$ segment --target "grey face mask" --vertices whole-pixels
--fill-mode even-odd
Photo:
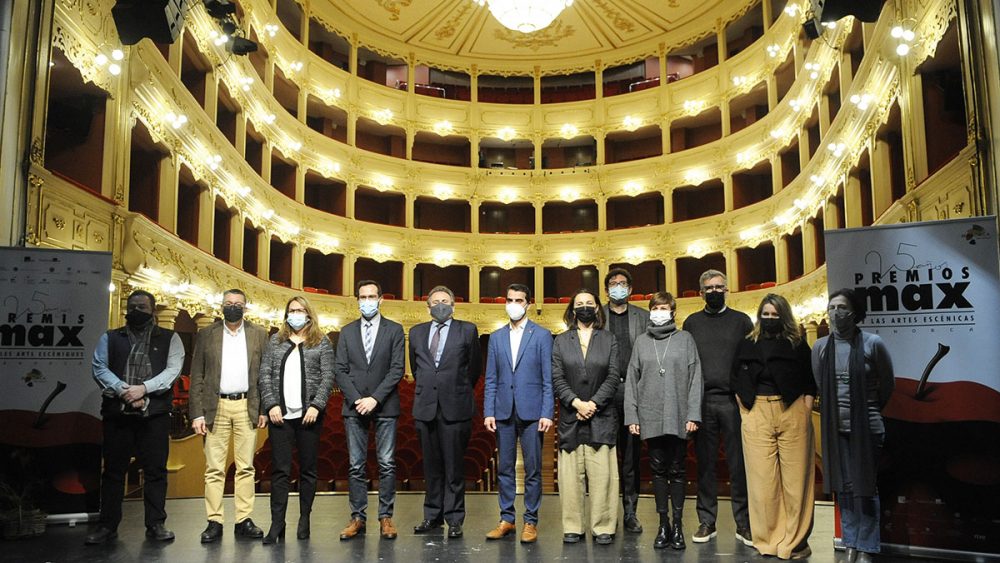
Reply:
[[[452,317],[454,309],[453,305],[449,304],[439,303],[430,307],[430,313],[432,318],[439,323],[447,321],[448,319]]]
[[[850,333],[856,326],[853,312],[844,310],[839,310],[830,313],[830,317],[832,328],[836,334],[842,335]]]

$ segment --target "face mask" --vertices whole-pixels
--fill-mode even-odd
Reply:
[[[511,321],[516,322],[520,321],[526,314],[526,308],[516,303],[507,303],[505,309],[507,314],[511,320]]]
[[[589,324],[594,322],[597,315],[596,308],[591,306],[575,307],[574,312],[577,320],[585,324]]]
[[[619,304],[626,301],[629,292],[629,288],[621,286],[616,285],[616,286],[611,287],[608,293],[611,300]]]
[[[765,333],[770,334],[777,334],[781,332],[783,327],[783,324],[780,318],[761,318],[760,321],[761,330]]]
[[[449,304],[439,303],[431,307],[430,310],[431,317],[437,322],[442,323],[452,317],[454,309],[453,305]]]
[[[236,323],[240,321],[243,317],[244,313],[244,309],[242,307],[234,306],[223,306],[223,316],[226,321],[230,323]]]
[[[377,300],[371,300],[368,299],[359,301],[359,308],[362,316],[367,320],[373,318],[378,312],[379,308],[379,304]]]
[[[850,333],[856,326],[853,313],[854,312],[839,310],[830,314],[830,316],[832,327],[835,333],[842,335]]]
[[[725,293],[713,291],[714,292],[706,292],[704,296],[707,305],[709,309],[717,311],[722,309],[725,305]]]
[[[125,317],[127,326],[134,328],[141,328],[151,321],[153,317],[152,314],[136,309],[134,309],[126,313]]]
[[[654,310],[650,312],[650,320],[652,324],[656,326],[660,326],[664,325],[668,323],[672,320],[673,316],[672,311],[662,310]]]
[[[305,312],[292,312],[287,314],[286,322],[293,330],[298,331],[307,324],[308,324],[309,320]]]

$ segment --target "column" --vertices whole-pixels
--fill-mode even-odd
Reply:
[[[480,297],[480,274],[481,266],[477,264],[470,264],[469,267],[469,303],[479,303]]]
[[[358,116],[357,112],[353,110],[349,110],[348,113],[346,128],[347,128],[346,141],[349,146],[355,147],[356,145],[357,124]]]
[[[672,189],[666,189],[661,194],[663,198],[664,220],[665,225],[673,222],[673,204]]]
[[[805,334],[807,343],[811,346],[813,346],[818,338],[818,326],[813,323],[809,323],[805,325]]]
[[[357,44],[358,42],[357,35],[356,33],[351,36],[349,43],[349,71],[352,76],[357,76],[358,66],[358,49]]]
[[[270,248],[271,236],[267,231],[262,229],[257,231],[258,243],[257,266],[257,277],[266,281],[270,281]]]
[[[535,212],[535,234],[539,235],[543,234],[543,210],[544,202],[540,201],[534,201],[533,204]]]
[[[728,100],[723,100],[720,104],[721,121],[722,137],[730,136],[732,127],[730,101]]]
[[[355,204],[357,185],[353,180],[349,180],[346,184],[345,204],[345,215],[347,219],[355,219]]]
[[[675,298],[679,298],[679,289],[677,276],[676,259],[665,259],[660,262],[663,264],[665,272],[665,290],[675,296]]]
[[[854,174],[849,174],[844,186],[844,199],[846,227],[851,228],[859,227],[863,226],[862,213],[862,198],[861,191],[863,188],[859,178]]]
[[[927,150],[922,83],[922,78],[920,74],[910,75],[913,70],[907,61],[903,61],[900,66],[901,93],[899,99],[900,110],[906,118],[901,120],[901,125],[903,142],[904,166],[907,176],[906,181],[907,191],[928,177]]]
[[[235,144],[235,149],[241,157],[245,159],[246,155],[247,116],[245,111],[240,111],[236,117]]]
[[[216,319],[213,315],[201,314],[194,319],[194,321],[198,330],[199,331],[210,326],[215,323]]]
[[[266,183],[270,183],[271,179],[272,151],[272,145],[270,141],[265,138],[262,144],[261,173],[262,178]]]
[[[301,86],[298,91],[296,103],[296,113],[298,120],[302,123],[306,123],[308,114],[308,90]]]
[[[812,220],[802,223],[802,238],[803,270],[805,274],[815,271],[817,267],[817,255],[816,250],[817,236],[815,224]]]
[[[473,133],[469,136],[470,144],[470,167],[473,169],[477,169],[479,165],[479,145],[480,139],[479,134]]]
[[[470,71],[470,102],[473,104],[478,103],[478,67],[476,64],[472,64]]]
[[[536,106],[541,104],[541,74],[540,67],[536,65],[534,68],[533,79],[533,102]]]
[[[769,74],[766,79],[768,104],[769,112],[774,110],[777,106],[779,102],[778,95],[777,79],[774,74]]]
[[[479,212],[480,206],[482,202],[478,199],[474,199],[470,201],[470,229],[472,234],[478,234],[480,222],[479,217],[480,213]]]
[[[742,289],[741,277],[739,269],[737,254],[736,249],[725,249],[723,253],[726,263],[727,284],[731,292],[732,291],[741,291]]]
[[[783,181],[784,183],[782,161],[780,154],[777,154],[770,159],[772,183],[772,193],[775,194],[779,193],[783,188]]]
[[[829,199],[824,206],[823,211],[823,218],[824,228],[827,230],[831,230],[845,227],[845,225],[840,224],[839,212],[840,210],[839,205],[835,199]]]
[[[734,205],[733,180],[731,174],[727,174],[721,179],[723,180],[724,194],[724,210],[727,212],[734,211]]]
[[[806,169],[810,159],[810,141],[807,129],[801,128],[798,133],[798,143],[800,167],[799,166],[800,171]]]
[[[211,189],[198,186],[201,188],[198,193],[199,204],[198,209],[197,243],[198,248],[213,256],[214,252],[214,195]]]
[[[534,170],[542,170],[543,152],[543,146],[544,138],[540,135],[533,135]]]
[[[869,152],[871,156],[871,179],[873,207],[873,215],[876,219],[884,213],[893,203],[892,180],[891,144],[884,139],[876,137]]]
[[[541,306],[543,303],[544,297],[550,297],[545,294],[544,279],[544,267],[540,265],[536,265],[534,268],[534,290],[536,301],[536,308],[540,310]]]
[[[406,133],[406,143],[405,156],[407,160],[412,160],[413,154],[413,147],[415,140],[415,136],[416,132],[414,128],[410,126],[407,126]],[[414,98],[410,97],[411,101]]]
[[[415,222],[415,202],[416,196],[411,192],[405,193],[405,227],[410,229],[414,228]]]
[[[595,63],[595,99],[599,100],[603,99],[603,68],[600,58]]]
[[[779,236],[774,243],[775,249],[775,262],[776,282],[780,284],[789,282],[788,253],[788,236]]]
[[[596,165],[604,165],[606,162],[606,132],[602,129],[595,132],[596,152]]]
[[[670,154],[672,149],[671,138],[671,121],[667,120],[661,124],[661,144],[662,154],[665,155]]]
[[[727,40],[725,32],[725,25],[721,24],[721,20],[717,20],[717,26],[716,31],[718,51],[718,57],[719,65],[721,66],[723,62],[727,60],[728,56],[728,51]]]
[[[156,322],[158,326],[172,330],[175,328],[176,320],[180,312],[178,309],[166,306],[162,306],[157,308],[155,312]]]
[[[411,261],[405,261],[403,264],[403,285],[401,299],[409,300],[415,297],[414,292],[414,272],[416,267],[416,263]]]
[[[179,175],[178,164],[175,156],[165,155],[161,160],[159,171],[159,195],[157,223],[165,229],[176,234],[177,218],[177,198]]]
[[[244,241],[243,237],[244,221],[243,216],[239,211],[231,214],[229,236],[229,245],[230,249],[229,264],[237,269],[243,269],[243,261]]]
[[[355,282],[355,266],[357,259],[357,255],[344,255],[343,261],[342,280],[342,285],[344,295],[352,294]]]
[[[300,243],[293,243],[292,248],[291,278],[290,288],[299,289],[303,288],[304,266],[304,259],[305,249]]]
[[[852,57],[850,51],[842,51],[838,63],[838,67],[840,86],[840,93],[841,103],[847,103],[849,99],[848,93],[850,90],[853,80],[853,70]],[[860,24],[856,21],[854,25]]]
[[[597,206],[598,231],[602,232],[607,231],[607,197],[602,194],[595,198]]]
[[[818,116],[820,139],[822,141],[830,127],[831,122],[831,118],[830,114],[831,110],[829,95],[825,93],[820,97]]]
[[[213,70],[207,73],[205,77],[204,109],[208,117],[214,124],[217,120],[218,98],[218,93],[219,89],[218,84],[219,77],[217,72]]]
[[[770,28],[774,21],[774,16],[772,12],[772,6],[770,1],[766,0],[762,2],[762,13],[763,25],[765,32]]]
[[[305,198],[305,185],[306,169],[304,165],[300,163],[296,166],[295,175],[295,201],[301,204],[304,204]]]

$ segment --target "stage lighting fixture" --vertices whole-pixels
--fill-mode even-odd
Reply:
[[[812,17],[803,24],[803,28],[807,36],[811,39],[817,39],[824,30],[822,24],[835,22],[847,16],[853,16],[862,22],[877,22],[885,0],[811,0]]]
[[[177,39],[184,24],[184,15],[188,7],[188,0],[117,0],[111,11],[120,40],[123,45],[134,45],[144,38],[149,38],[156,43],[167,44],[172,43]]]
[[[216,19],[220,19],[225,18],[230,15],[235,14],[236,10],[236,5],[226,0],[204,0],[204,5],[209,15]]]
[[[229,41],[226,46],[227,51],[235,55],[245,55],[257,51],[258,47],[257,43],[251,40],[241,37],[237,37],[231,36]]]

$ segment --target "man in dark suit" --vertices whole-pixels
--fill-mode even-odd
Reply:
[[[426,483],[423,521],[413,528],[415,533],[424,533],[440,527],[447,520],[450,538],[461,537],[465,514],[464,456],[471,434],[471,419],[475,410],[473,390],[480,374],[481,358],[477,328],[474,324],[454,319],[454,293],[446,286],[437,286],[430,291],[427,302],[432,321],[415,325],[409,332],[409,357],[415,383],[413,414],[420,437]]]
[[[604,328],[614,334],[618,348],[618,371],[621,383],[618,388],[615,399],[619,420],[617,448],[619,459],[618,470],[625,531],[632,533],[642,533],[642,527],[636,515],[640,480],[639,462],[642,443],[639,436],[630,433],[623,420],[625,380],[628,370],[633,345],[638,336],[644,333],[649,322],[649,311],[629,303],[629,298],[632,292],[632,276],[626,269],[614,268],[608,272],[604,281],[610,299],[604,310],[607,321]]]
[[[334,369],[335,380],[343,395],[342,413],[347,437],[350,467],[349,503],[351,511],[351,522],[341,531],[340,540],[348,540],[365,531],[366,525],[367,491],[366,466],[369,430],[374,424],[379,477],[379,503],[378,514],[381,538],[393,539],[398,535],[392,520],[395,496],[395,452],[397,421],[400,411],[398,385],[404,373],[405,355],[404,331],[401,325],[382,316],[379,311],[382,300],[382,290],[378,281],[362,280],[355,286],[361,317],[345,326],[338,341]]]
[[[554,405],[551,370],[552,334],[527,318],[531,289],[522,284],[512,284],[507,288],[506,311],[510,322],[492,334],[489,340],[484,393],[484,425],[490,431],[496,433],[499,459],[498,479],[501,519],[497,527],[485,536],[494,541],[515,531],[515,479],[516,445],[520,440],[524,469],[524,525],[521,537],[521,543],[534,543],[537,539],[538,512],[541,500],[541,453],[542,435],[552,427]]]
[[[268,339],[267,330],[242,318],[248,300],[241,289],[229,289],[223,295],[223,318],[198,332],[190,372],[191,379],[189,414],[193,431],[204,438],[204,450],[206,462],[205,485],[205,502],[208,525],[199,539],[203,544],[220,540],[223,532],[223,500],[228,452],[232,443],[236,468],[234,480],[236,537],[261,538],[264,532],[251,521],[255,495],[255,470],[253,462],[256,445],[256,427],[263,428],[267,421],[259,412],[260,400],[257,384],[261,358]]]

